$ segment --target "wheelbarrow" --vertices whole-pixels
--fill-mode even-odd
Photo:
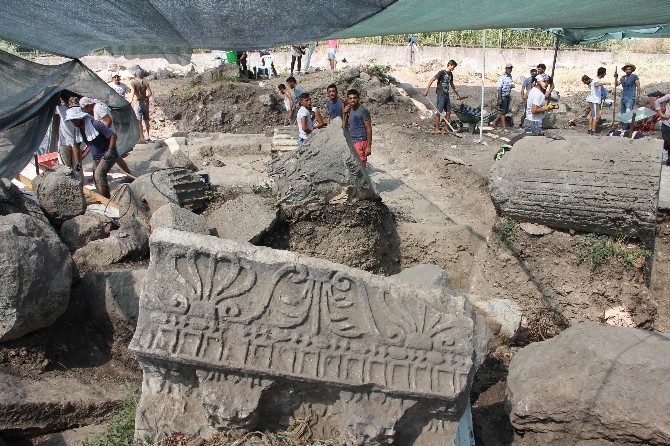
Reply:
[[[477,130],[477,126],[481,121],[482,116],[480,107],[475,108],[466,106],[465,104],[461,104],[458,108],[453,111],[458,119],[451,120],[450,124],[456,131],[460,131],[467,124],[469,134],[474,134]],[[488,123],[495,112],[484,114],[484,122]]]

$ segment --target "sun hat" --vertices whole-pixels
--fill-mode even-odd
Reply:
[[[90,116],[90,115],[82,110],[81,107],[74,107],[67,110],[65,118],[66,121],[70,121],[76,119],[83,119]]]
[[[625,71],[627,67],[631,67],[633,73],[636,69],[635,65],[631,64],[625,64],[622,68],[623,71]]]
[[[513,68],[513,65],[511,63],[507,63],[505,66],[505,68]]]
[[[92,105],[96,103],[96,100],[93,99],[88,97],[81,97],[79,100],[79,105],[81,108],[85,107],[89,105]]]

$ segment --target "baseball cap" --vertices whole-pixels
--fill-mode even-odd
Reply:
[[[81,107],[85,107],[89,105],[95,104],[97,102],[93,99],[88,97],[81,97],[79,101],[79,106]]]
[[[507,63],[505,66],[505,68],[513,68],[513,65],[511,63]]]
[[[549,77],[546,74],[542,73],[544,74],[539,74],[536,76],[536,80],[539,81],[548,82]]]

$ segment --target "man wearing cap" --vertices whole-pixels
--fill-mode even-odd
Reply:
[[[522,84],[520,93],[523,104],[522,117],[520,122],[519,127],[524,127],[524,124],[527,106],[528,94],[530,90],[534,85],[531,83],[534,82],[538,72],[536,68],[532,68],[530,71],[530,76],[525,78]]]
[[[93,119],[102,122],[113,131],[115,132],[115,128],[114,128],[111,110],[108,105],[98,100],[87,97],[82,97],[79,101],[79,105],[82,110],[92,115]],[[117,165],[127,174],[134,178],[129,168],[122,157],[117,160]]]
[[[546,111],[553,109],[553,106],[547,105],[546,95],[546,91],[548,87],[548,76],[543,74],[538,74],[535,79],[534,87],[529,91],[528,96],[526,116],[526,133],[531,133],[535,135],[540,134],[542,127],[542,121]]]
[[[151,141],[150,136],[149,100],[153,94],[148,81],[144,78],[146,77],[146,72],[140,68],[135,73],[135,78],[131,82],[132,95],[129,102],[133,105],[137,118],[140,122],[140,142],[145,143],[144,130],[146,130],[146,141]],[[134,105],[133,101],[137,101]]]
[[[510,111],[511,95],[511,91],[515,86],[511,75],[513,66],[510,62],[505,67],[505,71],[499,78],[497,86],[497,103],[500,108],[499,113],[492,123],[492,125],[495,129],[499,120],[502,120],[502,129],[503,133],[509,133],[506,127],[506,114]]]
[[[554,89],[554,85],[553,78],[547,74],[545,73],[546,69],[546,65],[542,63],[541,63],[537,65],[537,72],[545,77],[547,83],[547,87],[545,93],[545,98],[548,99],[551,97],[551,93]]]
[[[113,82],[108,85],[115,90],[119,95],[125,98],[126,94],[130,91],[130,89],[126,84],[121,82],[121,78],[119,74],[114,74],[112,77],[112,81]]]
[[[638,76],[634,73],[636,69],[635,65],[627,64],[622,67],[622,71],[626,74],[619,79],[616,73],[614,76],[615,78],[615,86],[622,85],[621,103],[621,107],[620,109],[621,113],[631,112],[635,105],[636,99],[640,97],[640,81]]]
[[[118,153],[116,149],[117,136],[115,132],[104,124],[103,122],[91,119],[90,115],[79,107],[73,107],[66,112],[66,120],[71,122],[75,129],[75,143],[85,142],[89,148],[94,161],[94,181],[97,191],[106,198],[110,198],[110,191],[107,178],[107,174],[118,158]]]

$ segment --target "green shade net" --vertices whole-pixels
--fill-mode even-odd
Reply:
[[[139,137],[139,125],[130,104],[113,90],[97,75],[77,60],[60,65],[50,66],[42,65],[25,60],[11,54],[0,51],[0,77],[3,93],[0,97],[0,177],[14,178],[30,160],[44,137],[53,118],[60,94],[64,91],[99,99],[110,106],[115,128],[119,138],[117,144],[120,153],[124,153],[134,146]]]
[[[665,24],[652,27],[637,29],[628,29],[607,27],[603,28],[595,28],[583,29],[575,28],[553,29],[546,30],[558,36],[560,40],[571,45],[594,44],[606,40],[620,40],[626,38],[666,38],[670,37],[670,24]]]

